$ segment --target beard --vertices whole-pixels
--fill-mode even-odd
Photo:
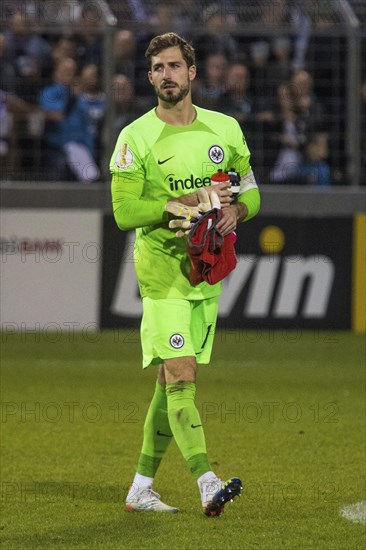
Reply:
[[[182,85],[177,88],[164,89],[164,87],[160,88],[155,87],[156,93],[159,99],[163,101],[174,105],[183,100],[188,94],[190,90],[190,81],[187,79],[187,83]]]

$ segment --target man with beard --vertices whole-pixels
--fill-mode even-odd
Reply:
[[[145,55],[149,63],[148,78],[157,95],[159,105],[121,130],[111,161],[113,210],[117,225],[122,230],[136,229],[135,265],[143,306],[141,333],[143,367],[157,365],[157,380],[154,394],[144,424],[143,444],[134,479],[126,499],[126,511],[179,512],[178,508],[166,505],[153,489],[154,476],[173,437],[198,483],[204,513],[208,516],[219,516],[226,503],[241,493],[241,480],[235,477],[223,483],[213,472],[208,460],[202,423],[195,402],[197,364],[209,363],[213,342],[221,283],[211,285],[204,281],[194,286],[189,281],[190,259],[184,230],[200,215],[202,198],[212,205],[214,194],[210,176],[220,169],[227,173],[233,166],[241,175],[239,199],[233,204],[230,183],[225,182],[215,185],[216,199],[221,202],[222,216],[216,227],[222,237],[234,231],[238,222],[251,219],[259,210],[259,193],[249,162],[250,154],[237,121],[225,115],[200,108],[192,104],[191,84],[196,75],[194,48],[185,40],[173,32],[152,38]],[[181,227],[177,234],[171,230]]]

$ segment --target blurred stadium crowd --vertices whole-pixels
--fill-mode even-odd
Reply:
[[[105,1],[61,0],[52,3],[45,0],[7,0],[2,2],[0,36],[0,154],[1,180],[98,182],[103,180],[102,161],[111,154],[105,150],[101,136],[107,108],[113,110],[112,127],[107,129],[114,141],[123,127],[155,105],[155,98],[146,76],[147,67],[144,52],[151,38],[161,32],[176,31],[189,39],[196,49],[198,77],[193,84],[194,104],[226,113],[236,118],[242,127],[252,153],[252,162],[261,183],[292,184],[323,186],[348,184],[345,169],[345,71],[346,59],[344,34],[336,32],[339,22],[333,0],[268,0],[199,2],[195,0],[113,0]],[[107,6],[116,18],[113,38],[111,94],[113,105],[108,105],[103,74],[105,59],[105,33],[113,29],[104,25]],[[362,105],[361,127],[366,128],[366,96],[365,49],[366,5],[365,1],[349,0],[362,25],[363,39],[362,86],[354,92],[360,94]],[[362,162],[365,169],[366,143],[362,138]]]

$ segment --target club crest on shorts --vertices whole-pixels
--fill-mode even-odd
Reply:
[[[128,144],[127,143],[123,143],[117,152],[115,163],[118,168],[125,169],[132,165],[134,160],[134,157],[132,151],[128,148]]]
[[[174,348],[177,349],[179,349],[183,347],[185,342],[184,339],[184,338],[181,334],[177,333],[173,334],[172,334],[169,340],[170,345]]]
[[[213,163],[218,164],[222,163],[223,160],[225,155],[224,154],[224,150],[218,145],[212,145],[209,149],[208,154],[210,159]]]

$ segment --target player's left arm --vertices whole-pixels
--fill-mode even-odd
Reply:
[[[244,136],[238,123],[235,121],[233,129],[235,148],[235,152],[232,163],[238,173],[241,175],[240,186],[237,202],[223,208],[223,217],[217,225],[217,229],[224,235],[225,235],[235,230],[238,223],[249,220],[255,216],[259,211],[260,207],[260,195],[253,171],[250,165],[250,153]]]
[[[255,216],[259,212],[260,206],[260,196],[258,188],[251,188],[240,193],[237,202],[222,209],[223,215],[220,221],[216,226],[218,231],[224,236],[230,233],[236,229],[238,223],[249,220]],[[249,177],[254,178],[253,172],[250,172]]]

